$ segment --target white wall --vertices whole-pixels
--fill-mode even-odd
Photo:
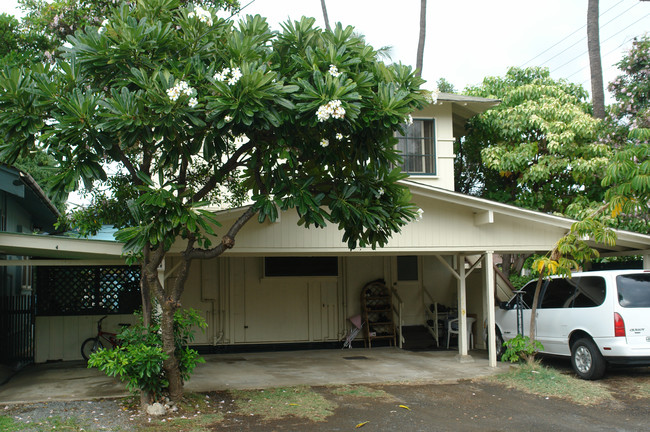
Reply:
[[[97,334],[97,321],[104,315],[90,315],[86,316],[58,316],[54,317],[44,316],[37,316],[35,324],[35,363],[61,360],[66,361],[81,360],[81,346],[84,340]],[[103,322],[103,330],[111,332],[118,332],[120,322],[132,324],[136,321],[134,315],[109,315]]]

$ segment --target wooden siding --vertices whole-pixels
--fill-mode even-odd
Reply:
[[[61,360],[66,361],[81,360],[81,345],[85,339],[96,336],[96,323],[102,316],[88,315],[90,316],[37,316],[35,324],[35,363]],[[103,321],[103,330],[114,332],[119,328],[119,323],[131,323],[135,321],[133,315],[110,315]]]
[[[386,247],[374,251],[370,248],[358,248],[351,252],[357,254],[371,253],[388,255],[412,253],[421,254],[471,252],[479,253],[489,249],[498,252],[521,251],[548,251],[566,231],[566,227],[555,226],[550,223],[540,223],[521,216],[510,215],[504,212],[494,212],[494,223],[475,225],[476,209],[463,205],[421,196],[414,196],[414,203],[425,211],[422,220],[413,222],[403,228],[401,232],[393,235]],[[259,223],[254,219],[244,226],[237,237],[235,247],[227,252],[228,256],[245,255],[296,255],[305,254],[340,255],[350,253],[346,244],[342,242],[342,232],[335,226],[307,229],[297,225],[298,217],[294,210],[281,213],[280,217],[276,223],[267,222]],[[231,216],[223,219],[223,229],[217,231],[223,232],[234,220]],[[180,251],[184,246],[180,241],[173,250]]]

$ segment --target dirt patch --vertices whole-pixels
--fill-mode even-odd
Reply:
[[[254,431],[263,432],[304,430],[315,431],[447,431],[544,431],[551,430],[574,431],[647,431],[647,409],[650,396],[644,389],[650,388],[650,368],[611,370],[599,384],[608,388],[612,397],[596,404],[586,405],[570,402],[560,398],[538,396],[511,389],[489,380],[463,381],[453,384],[418,384],[346,386],[304,388],[305,397],[313,393],[313,399],[327,401],[329,414],[324,417],[295,416],[289,411],[276,419],[266,413],[262,415],[250,409],[243,409],[237,398],[237,393],[215,392],[200,395],[192,404],[196,411],[189,409],[166,418],[152,418],[131,413],[117,402],[35,404],[7,408],[3,414],[7,417],[29,419],[37,422],[52,416],[64,421],[68,412],[84,420],[82,430],[187,431]],[[308,402],[293,399],[284,405],[295,408]],[[72,426],[65,430],[78,431],[82,429]],[[272,410],[273,404],[265,410]]]

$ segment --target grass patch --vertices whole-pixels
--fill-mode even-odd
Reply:
[[[337,387],[331,390],[331,393],[341,396],[347,396],[363,398],[391,398],[391,396],[383,390],[377,389],[372,388],[364,386],[352,386],[347,385],[343,386]]]
[[[12,418],[4,416],[0,416],[0,431],[20,431],[49,432],[55,430],[59,431],[74,432],[88,431],[89,429],[86,425],[75,418],[69,418],[63,419],[60,417],[51,417],[37,422],[31,421],[30,423],[18,421]]]
[[[177,417],[164,421],[160,420],[154,423],[153,422],[148,426],[156,430],[156,432],[208,432],[214,430],[214,425],[222,421],[224,417],[221,413],[215,414],[201,414],[188,418]]]
[[[288,416],[294,416],[320,422],[332,414],[337,405],[320,394],[307,387],[301,387],[277,388],[261,390],[242,390],[230,391],[241,414],[250,414],[257,415],[267,420],[279,419]]]
[[[646,381],[645,382],[641,382],[636,384],[638,396],[640,398],[650,398],[650,382]]]
[[[579,379],[575,377],[563,374],[552,368],[536,363],[531,364],[523,363],[513,368],[507,373],[487,377],[486,380],[493,381],[527,393],[547,397],[553,397],[567,399],[575,403],[583,405],[594,405],[614,397],[607,388],[598,382]]]

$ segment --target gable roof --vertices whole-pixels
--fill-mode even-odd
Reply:
[[[493,99],[449,93],[439,93],[437,104],[443,105],[447,103],[452,105],[452,111],[453,133],[454,137],[460,137],[466,135],[466,131],[465,127],[468,120],[476,115],[480,114],[501,103],[499,99]]]
[[[276,222],[257,223],[253,220],[244,226],[237,236],[235,247],[227,252],[226,256],[307,255],[312,256],[362,254],[404,255],[423,254],[474,254],[489,251],[500,253],[548,252],[571,227],[573,220],[466,195],[411,181],[405,179],[404,183],[411,190],[414,203],[424,211],[422,220],[413,222],[402,228],[401,232],[394,234],[385,247],[374,250],[368,247],[360,248],[350,251],[342,239],[342,232],[334,224],[323,228],[306,228],[297,225],[298,217],[295,211],[282,212]],[[609,247],[593,244],[603,255],[615,254],[638,255],[650,250],[650,236],[618,230],[617,246]],[[215,213],[225,230],[244,212],[246,208],[238,208]],[[179,254],[185,246],[179,242],[170,252]]]

